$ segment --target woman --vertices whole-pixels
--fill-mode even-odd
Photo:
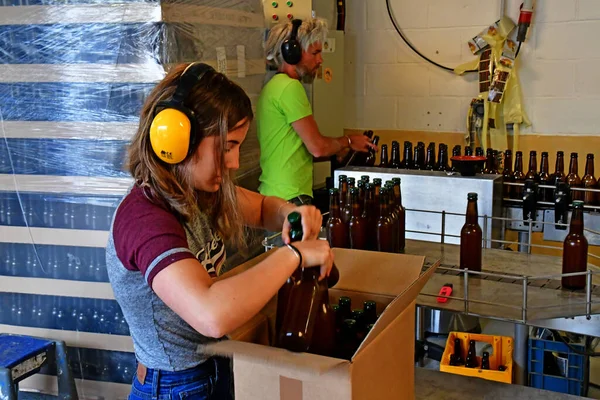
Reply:
[[[317,239],[322,215],[312,206],[297,207],[278,198],[266,197],[233,185],[232,173],[239,167],[239,151],[253,116],[250,100],[240,87],[205,64],[197,63],[175,67],[153,90],[142,109],[139,128],[129,149],[129,169],[136,182],[116,210],[107,248],[107,268],[115,296],[129,325],[138,364],[130,399],[184,398],[197,399],[220,399],[229,397],[229,364],[197,353],[197,345],[221,338],[242,325],[260,311],[299,265],[321,268],[321,279],[328,275],[334,258],[327,242]],[[225,259],[225,240],[238,245],[243,244],[243,226],[261,227],[272,230],[280,229],[287,244],[253,268],[234,277],[213,282],[210,273],[218,275]],[[289,245],[289,227],[285,218],[293,210],[302,214],[305,240]]]

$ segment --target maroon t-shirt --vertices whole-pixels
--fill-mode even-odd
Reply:
[[[131,271],[140,271],[144,276],[147,283],[152,287],[153,279],[159,272],[173,263],[183,259],[196,257],[204,266],[209,273],[218,275],[225,260],[225,246],[218,233],[211,229],[208,219],[205,215],[201,214],[192,222],[184,224],[175,215],[159,204],[148,199],[141,188],[136,185],[123,200],[116,213],[113,225],[113,235],[116,254],[125,268]]]

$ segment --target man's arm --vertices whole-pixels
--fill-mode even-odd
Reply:
[[[369,148],[377,148],[370,142],[369,138],[363,135],[352,135],[333,138],[327,137],[321,134],[313,116],[309,115],[296,121],[292,122],[292,126],[296,132],[300,137],[310,153],[316,158],[328,157],[340,153],[341,151],[349,148],[355,151],[368,151]]]

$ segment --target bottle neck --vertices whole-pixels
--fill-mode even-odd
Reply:
[[[529,167],[529,172],[536,173],[537,171],[537,157],[536,155],[532,155],[530,156]]]
[[[359,199],[358,195],[352,195],[351,198],[352,216],[355,217],[360,217],[361,215],[361,211]]]
[[[542,157],[540,169],[540,173],[545,174],[549,173],[549,167],[548,158],[546,155],[542,155]]]
[[[521,154],[517,154],[515,164],[515,172],[523,172],[523,163],[522,156]]]
[[[476,225],[474,224],[478,224],[478,214],[477,201],[475,200],[469,200],[468,203],[466,215],[466,223]]]
[[[387,164],[388,160],[388,153],[387,146],[385,147],[382,146],[381,161],[381,163],[386,164]]]
[[[569,173],[572,174],[578,174],[578,159],[575,157],[571,157],[570,164]]]
[[[570,232],[568,233],[581,234],[582,236],[584,229],[583,212],[583,208],[574,208],[572,214],[570,225]]]
[[[561,174],[561,175],[564,174],[564,158],[562,155],[558,155],[557,157],[555,169],[555,172]]]
[[[511,173],[512,171],[512,154],[505,154],[504,167],[505,174],[507,173]]]
[[[594,159],[592,158],[588,158],[586,162],[585,175],[592,176],[594,175]]]
[[[335,194],[330,196],[330,202],[329,206],[331,217],[332,218],[340,218],[339,201],[339,194]]]

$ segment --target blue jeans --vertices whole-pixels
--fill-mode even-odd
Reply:
[[[160,370],[148,369],[143,383],[138,380],[137,374],[134,374],[132,388],[128,400],[174,400],[185,399],[194,400],[233,399],[233,390],[229,360],[217,358],[212,358],[198,366],[187,370],[173,372]]]

